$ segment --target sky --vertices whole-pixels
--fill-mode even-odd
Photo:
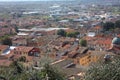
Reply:
[[[8,1],[6,2],[11,1],[58,1],[58,0],[0,0],[0,2],[3,2]],[[60,0],[59,1],[63,1],[64,0]],[[67,1],[69,0],[65,0]]]

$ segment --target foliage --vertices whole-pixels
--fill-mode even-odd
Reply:
[[[54,68],[47,64],[45,64],[44,67],[39,74],[43,80],[48,78],[48,80],[65,80],[62,74],[60,74],[60,72]]]
[[[0,80],[2,79],[5,80],[28,80],[29,79],[29,75],[25,70],[25,69],[22,64],[21,64],[16,61],[15,61],[9,66],[11,67],[0,67]]]
[[[21,56],[19,59],[19,61],[24,62],[26,62],[26,57],[25,56]]]
[[[115,28],[120,28],[120,20],[119,20],[115,22]]]
[[[13,61],[13,63],[9,66],[11,67],[0,67],[0,80],[2,79],[5,80],[48,80],[46,79],[51,80],[65,80],[63,75],[55,68],[54,68],[47,63],[46,63],[43,65],[38,67],[37,69],[32,67],[27,68],[23,67],[23,65],[17,61]]]
[[[101,23],[103,24],[102,27],[103,25],[103,30],[106,31],[112,30],[113,29],[120,28],[120,20],[116,20],[118,21],[115,21],[115,23],[111,22]]]
[[[75,37],[80,33],[78,32],[70,32],[65,35],[68,37]]]
[[[103,24],[103,30],[108,31],[115,28],[114,25],[114,23],[112,22],[107,22]]]
[[[86,47],[87,45],[87,41],[83,39],[81,39],[79,43],[80,43],[81,46]]]
[[[23,65],[21,64],[17,61],[13,61],[13,64],[12,62],[11,66],[14,70],[16,74],[22,73],[23,69]]]
[[[85,80],[120,80],[120,66],[119,68],[120,64],[120,57],[118,58],[114,58],[111,62],[107,63],[102,63],[104,62],[98,63],[100,64],[93,65],[88,69],[85,75]]]
[[[6,26],[5,24],[4,28],[8,28],[7,24]]]
[[[2,39],[2,43],[3,45],[7,45],[11,46],[12,44],[12,40],[8,37],[6,37]]]
[[[19,31],[17,26],[15,26],[15,30],[18,34]]]
[[[66,31],[62,29],[61,29],[57,31],[57,34],[65,37],[66,35]]]

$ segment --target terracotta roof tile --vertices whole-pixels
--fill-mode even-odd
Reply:
[[[6,45],[0,45],[0,50],[4,50],[8,48],[10,46]]]

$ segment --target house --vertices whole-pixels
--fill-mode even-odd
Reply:
[[[20,54],[22,56],[32,56],[39,57],[40,56],[40,52],[39,48],[29,47],[23,46],[19,46],[13,50],[14,54]]]
[[[72,80],[73,79],[69,79],[73,76],[78,76],[79,78],[80,79],[82,77],[77,75],[82,72],[83,72],[81,68],[76,68],[75,65],[74,61],[71,59],[62,59],[57,61],[56,61],[50,64],[54,67],[56,67],[62,70],[63,71],[65,72],[63,72],[67,79],[68,77],[68,80]]]
[[[12,61],[6,60],[0,60],[0,66],[9,67],[11,65]]]
[[[9,48],[9,46],[7,45],[0,45],[0,54],[4,54]]]
[[[31,47],[22,46],[18,46],[16,47],[12,50],[11,50],[9,54],[8,54],[4,56],[8,58],[7,59],[11,61],[15,60],[19,60],[20,58],[24,56],[25,57],[27,62],[30,62],[34,60],[34,59],[38,59],[40,56],[40,52],[39,48]]]
[[[15,46],[26,46],[27,44],[27,40],[24,38],[16,38],[12,39],[12,45]]]
[[[91,48],[96,50],[103,51],[107,50],[110,46],[112,41],[112,37],[109,35],[105,35],[107,36],[96,36],[92,37],[86,36],[82,39],[85,39],[87,42],[87,47]]]
[[[98,62],[100,59],[104,59],[105,54],[114,55],[113,53],[104,51],[100,52],[102,51],[88,51],[87,53],[83,55],[79,55],[75,60],[76,64],[84,67],[86,66],[86,67],[90,65],[92,63]]]
[[[16,33],[15,29],[13,27],[9,27],[7,28],[0,28],[0,36],[3,36],[7,34],[12,34]]]

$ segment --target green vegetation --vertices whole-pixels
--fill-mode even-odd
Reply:
[[[26,57],[25,56],[21,56],[19,59],[19,61],[24,62],[26,62]]]
[[[24,68],[22,64],[17,62],[18,61],[14,61],[10,66],[11,67],[0,67],[0,80],[2,79],[5,80],[27,80],[28,76],[27,75],[29,74],[26,74],[26,70],[25,72]]]
[[[65,80],[64,77],[65,76],[58,71],[60,70],[58,70],[55,68],[54,68],[47,63],[46,62],[43,66],[42,64],[37,68],[31,67],[33,66],[29,67],[31,66],[27,67],[24,67],[21,62],[16,61],[12,61],[14,62],[8,67],[0,67],[0,80]]]
[[[116,58],[114,58],[111,62],[107,63],[101,62],[99,64],[93,65],[88,69],[85,76],[85,80],[120,80],[120,66],[119,68],[120,64],[120,57]]]
[[[18,34],[19,31],[17,26],[16,25],[15,30]]]
[[[107,22],[103,24],[103,29],[106,31],[108,31],[115,28],[114,25],[114,23],[112,22]]]
[[[120,28],[120,20],[119,20],[115,22],[115,26],[116,28]]]
[[[79,36],[79,32],[66,32],[65,30],[61,29],[62,30],[58,30],[57,33],[57,34],[62,36],[65,37],[77,37],[78,34]]]
[[[83,39],[81,39],[79,43],[80,43],[80,46],[85,47],[87,46],[87,41]]]
[[[66,31],[62,29],[61,29],[57,31],[57,35],[60,35],[65,37],[66,35]]]
[[[103,25],[103,29],[104,31],[108,31],[118,28],[120,28],[120,20],[117,20],[115,23],[111,22],[102,23]]]
[[[7,45],[11,46],[12,44],[12,40],[7,36],[3,38],[1,42],[3,45]]]
[[[44,67],[39,74],[39,77],[40,75],[42,80],[46,79],[51,80],[57,80],[55,79],[60,80],[65,80],[63,76],[59,71],[54,68],[50,67],[50,65],[46,64],[45,63]]]
[[[75,37],[80,34],[79,33],[79,32],[70,32],[65,35],[68,37]]]

